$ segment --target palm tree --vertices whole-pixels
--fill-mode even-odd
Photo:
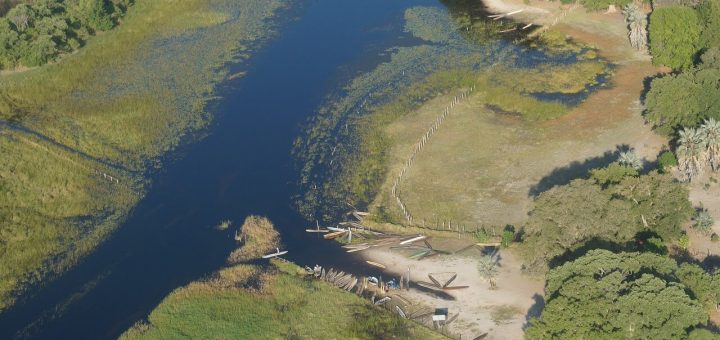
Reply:
[[[702,174],[706,165],[707,157],[707,143],[705,139],[705,135],[695,128],[685,128],[679,132],[679,135],[677,153],[681,176],[686,180],[692,181],[696,177]]]
[[[720,122],[719,122],[713,118],[708,118],[700,129],[705,138],[706,146],[707,150],[706,155],[708,162],[713,171],[720,171]]]
[[[491,289],[495,289],[497,286],[495,279],[499,272],[499,258],[495,255],[497,255],[497,251],[489,255],[485,255],[480,258],[478,265],[478,269],[481,275],[484,279],[488,280]]]
[[[644,50],[647,45],[647,16],[636,4],[632,3],[624,7],[623,11],[629,30],[628,36],[632,46],[639,50]]]
[[[637,155],[634,151],[630,150],[625,152],[620,153],[618,161],[621,165],[627,166],[635,169],[636,170],[641,170],[643,166],[641,159]]]

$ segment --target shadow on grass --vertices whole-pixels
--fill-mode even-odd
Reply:
[[[542,178],[539,182],[530,188],[528,193],[530,197],[534,198],[543,192],[548,190],[554,187],[569,184],[572,180],[586,177],[589,171],[593,169],[605,167],[618,159],[620,153],[628,151],[631,149],[629,145],[624,144],[617,145],[615,151],[605,151],[602,155],[588,158],[582,161],[574,161],[565,166],[554,169],[551,173]]]

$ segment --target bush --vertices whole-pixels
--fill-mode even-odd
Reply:
[[[678,246],[683,250],[688,250],[688,249],[690,245],[690,240],[688,235],[686,234],[682,234],[678,240]]]
[[[697,210],[693,218],[694,222],[693,227],[698,230],[705,233],[709,232],[714,224],[714,220],[707,210],[703,209],[699,209],[701,210]]]
[[[716,242],[720,241],[720,237],[717,233],[713,233],[710,238],[712,242]]]
[[[653,58],[653,63],[657,65],[663,65],[675,68],[686,68],[694,65],[694,59],[698,51],[701,28],[700,21],[697,14],[694,9],[680,6],[656,8],[649,17],[649,35],[650,51]]]
[[[514,230],[506,228],[502,233],[501,246],[506,248],[510,246],[510,245],[514,240],[515,235]]]
[[[677,159],[672,151],[667,151],[667,150],[662,152],[658,158],[658,164],[660,172],[665,173],[669,172],[673,168],[678,165]]]
[[[614,5],[617,7],[621,8],[628,4],[632,3],[632,0],[581,0],[580,3],[586,8],[592,10],[603,10],[608,9],[609,5]]]

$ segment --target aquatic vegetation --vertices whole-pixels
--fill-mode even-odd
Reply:
[[[280,236],[270,221],[266,217],[252,216],[248,216],[244,222],[240,229],[240,234],[236,233],[236,240],[243,244],[229,255],[228,262],[234,264],[259,258],[273,250],[279,246],[279,242]]]
[[[0,310],[6,309],[28,284],[37,283],[70,267],[104,240],[123,220],[145,191],[145,172],[161,164],[161,158],[180,144],[198,138],[211,119],[205,110],[207,103],[214,99],[213,88],[226,74],[224,63],[246,59],[253,46],[273,32],[269,19],[287,3],[279,0],[255,0],[239,2],[225,0],[199,1],[139,1],[128,12],[120,26],[92,39],[78,52],[65,56],[60,62],[22,72],[1,75],[0,83],[0,225]]]

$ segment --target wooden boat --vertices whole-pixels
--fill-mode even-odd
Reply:
[[[372,261],[366,261],[366,263],[370,264],[370,265],[384,269],[386,268],[386,266],[382,264]]]
[[[416,281],[415,283],[420,286],[425,288],[435,290],[440,288],[431,283],[423,281]]]
[[[351,253],[368,249],[371,247],[369,246],[362,246],[364,247],[360,247],[352,249],[346,251],[347,253]]]
[[[324,235],[324,238],[330,240],[334,239],[343,235],[348,232],[345,230],[341,231],[338,231]]]
[[[331,231],[327,229],[326,229],[306,229],[306,232],[311,233],[327,233]]]
[[[389,297],[385,297],[373,303],[376,305],[381,305],[391,300],[393,298]]]
[[[406,240],[405,240],[399,243],[401,245],[405,245],[416,241],[423,240],[427,237],[423,235],[422,235]]]
[[[263,259],[266,259],[275,257],[283,255],[289,252],[287,251],[280,251],[279,248],[276,248],[277,252],[275,253],[270,254],[262,256]]]

